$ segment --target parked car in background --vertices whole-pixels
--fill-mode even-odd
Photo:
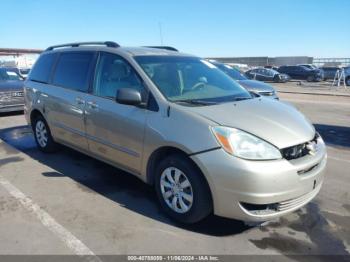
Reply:
[[[300,80],[306,80],[310,82],[315,81],[322,81],[323,79],[323,74],[321,70],[319,69],[310,69],[304,66],[297,65],[299,66],[283,66],[279,67],[278,72],[282,73],[287,74],[293,79]]]
[[[270,81],[278,83],[282,83],[286,82],[290,80],[289,76],[287,74],[283,74],[275,70],[266,68],[254,68],[256,69],[249,70],[244,74],[250,79],[252,79],[262,81]]]
[[[299,64],[299,66],[302,66],[307,68],[311,70],[318,70],[320,71],[322,76],[322,80],[324,80],[324,72],[322,68],[320,68],[313,64]]]
[[[9,68],[0,68],[0,112],[22,111],[24,105],[23,86],[24,82],[22,78],[14,71]]]
[[[29,68],[25,68],[11,67],[3,67],[10,71],[14,72],[18,75],[24,80],[26,79],[28,75],[30,70]]]
[[[266,97],[275,99],[279,99],[274,88],[270,84],[255,80],[251,80],[249,79],[245,76],[237,69],[225,64],[214,61],[211,61],[214,65],[224,72],[233,79],[235,80],[241,85],[249,91],[251,91],[259,94]]]
[[[183,223],[196,223],[211,214],[248,221],[266,221],[285,215],[302,207],[312,200],[320,190],[323,182],[327,160],[325,143],[310,122],[293,106],[271,99],[265,99],[253,95],[207,60],[179,52],[150,48],[132,48],[122,47],[113,42],[91,42],[87,43],[75,43],[50,47],[39,57],[25,83],[25,118],[32,128],[37,146],[43,152],[53,152],[60,143],[124,170],[154,187],[162,210],[172,218]]]
[[[298,66],[302,66],[312,70],[319,69],[318,67],[312,64],[298,64]]]
[[[324,72],[324,80],[328,80],[329,79],[334,80],[335,77],[338,70],[339,70],[339,73],[341,73],[341,70],[344,69],[344,74],[345,82],[347,86],[350,86],[350,66],[346,66],[348,67],[322,67],[322,69]]]
[[[333,80],[335,78],[336,74],[337,71],[341,69],[338,67],[321,67],[321,68],[323,71],[324,76],[323,77],[324,80],[332,79]]]
[[[347,86],[350,86],[350,66],[346,67],[344,67],[345,81]]]
[[[347,67],[343,67],[339,68],[339,70],[343,70],[344,68],[344,76],[345,82],[347,86],[350,86],[350,66],[345,66]]]

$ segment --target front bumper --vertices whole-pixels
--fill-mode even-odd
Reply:
[[[298,209],[313,199],[320,190],[323,180],[327,157],[324,142],[319,147],[316,155],[308,155],[298,159],[289,161],[284,159],[267,161],[251,161],[242,159],[229,155],[222,149],[215,150],[200,154],[191,156],[192,158],[201,169],[208,181],[212,194],[214,206],[214,213],[220,216],[254,222],[266,221],[283,215]]]

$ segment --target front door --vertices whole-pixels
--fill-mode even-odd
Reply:
[[[265,80],[263,74],[263,70],[261,69],[257,69],[255,72],[256,76],[255,77],[256,80],[263,81]]]
[[[292,75],[294,79],[302,79],[304,78],[303,75],[302,69],[299,67],[295,66],[294,68],[293,66],[293,73]]]
[[[117,90],[121,88],[132,88],[140,91],[144,99],[146,98],[145,89],[139,77],[129,63],[121,57],[114,54],[102,52],[99,57],[97,65],[93,89],[93,93],[88,96],[85,109],[86,125],[86,132],[90,151],[104,159],[134,172],[139,172],[141,168],[141,164],[145,124],[147,110],[136,106],[120,104],[116,102],[116,98]]]

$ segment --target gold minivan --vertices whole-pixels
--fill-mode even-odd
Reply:
[[[316,196],[322,185],[327,156],[324,142],[313,126],[300,112],[290,105],[249,92],[207,60],[191,55],[181,53],[170,47],[149,48],[145,47],[131,48],[121,47],[113,42],[89,42],[52,46],[43,52],[31,71],[25,83],[25,116],[32,128],[39,149],[45,152],[53,152],[59,144],[63,144],[128,172],[155,187],[161,206],[170,217],[184,223],[196,223],[212,213],[220,216],[248,221],[263,221],[278,217],[302,207]]]

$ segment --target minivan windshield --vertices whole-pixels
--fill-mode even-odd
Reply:
[[[250,93],[214,65],[206,60],[195,57],[175,56],[136,56],[135,59],[145,72],[168,100],[174,102],[188,102],[199,103],[216,103],[241,100],[253,98]]]

